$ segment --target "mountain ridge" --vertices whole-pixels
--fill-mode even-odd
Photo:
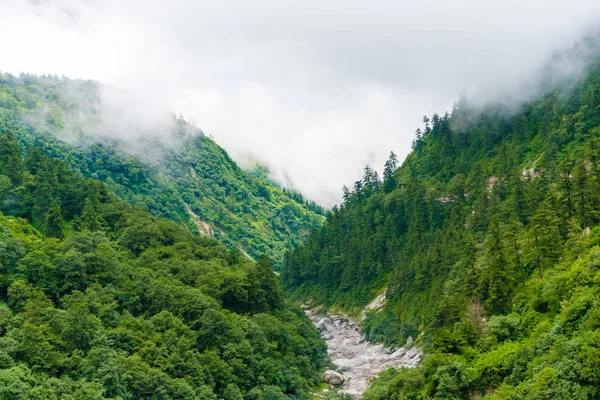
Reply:
[[[214,239],[194,235],[176,222],[155,216],[122,200],[102,182],[85,178],[81,172],[70,169],[67,161],[49,157],[38,147],[30,147],[25,156],[20,153],[20,144],[10,130],[0,133],[0,323],[0,399],[153,399],[262,400],[307,399],[311,389],[320,383],[318,372],[324,368],[324,343],[300,308],[283,298],[273,266],[265,255],[255,262],[247,259],[237,248],[228,248]]]
[[[145,115],[147,111],[133,110],[131,117],[119,104],[111,105],[104,98],[104,87],[95,82],[53,77],[40,77],[24,74],[18,78],[4,73],[0,78],[0,114],[5,129],[10,129],[21,144],[23,152],[36,144],[48,155],[64,159],[74,168],[91,178],[103,181],[122,198],[151,212],[185,224],[193,231],[199,231],[194,213],[205,223],[210,224],[214,236],[231,247],[239,247],[256,259],[263,253],[272,258],[276,266],[280,265],[287,250],[304,239],[312,228],[321,225],[325,210],[292,191],[281,189],[238,167],[225,151],[199,129],[182,119],[166,114],[137,123],[137,119]]]
[[[324,306],[359,311],[385,287],[387,301],[380,311],[368,312],[361,328],[368,339],[396,347],[420,335],[426,352],[421,366],[413,370],[389,370],[374,380],[364,399],[488,398],[493,399],[588,399],[597,397],[600,345],[596,320],[600,307],[596,299],[600,288],[596,263],[600,217],[600,60],[596,54],[580,79],[563,86],[547,82],[544,93],[512,109],[503,104],[489,104],[485,109],[462,98],[449,113],[424,118],[424,127],[416,131],[412,152],[397,170],[391,156],[381,181],[369,167],[351,189],[344,188],[344,203],[332,211],[323,227],[311,233],[307,241],[290,253],[281,272],[282,285],[294,299],[311,299]]]

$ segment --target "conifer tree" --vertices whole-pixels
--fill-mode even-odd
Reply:
[[[13,134],[9,132],[0,133],[0,170],[2,174],[8,176],[14,186],[18,186],[22,181],[22,170],[23,160],[20,151],[19,145]]]
[[[484,302],[488,311],[495,314],[506,311],[512,288],[513,272],[511,266],[507,261],[503,243],[499,220],[497,216],[491,218],[486,241],[484,245],[485,261],[483,276],[485,284],[485,295],[483,296]]]
[[[88,230],[92,232],[103,230],[106,226],[106,223],[99,213],[99,203],[98,196],[96,191],[92,191],[92,193],[86,198],[81,216],[80,229],[84,230]]]
[[[65,227],[62,215],[61,214],[60,208],[55,201],[50,207],[48,211],[45,216],[44,221],[41,227],[42,234],[46,237],[58,238],[60,239],[64,238],[64,233]]]
[[[575,194],[578,216],[584,228],[589,226],[595,220],[595,216],[597,212],[594,208],[594,190],[596,186],[587,162],[580,158],[575,169],[573,175]]]
[[[383,189],[384,193],[389,193],[397,187],[397,181],[394,176],[394,172],[397,168],[398,161],[397,157],[392,150],[388,159],[385,164],[383,174]]]
[[[372,169],[368,164],[364,169],[363,180],[363,187],[369,192],[379,192],[380,182],[379,177],[377,172]]]
[[[504,236],[507,243],[507,247],[512,249],[512,262],[515,268],[515,272],[519,274],[521,283],[524,287],[527,274],[525,266],[522,260],[522,248],[520,241],[523,227],[519,220],[514,216],[510,216]]]
[[[359,180],[357,181],[356,181],[354,185],[354,189],[352,195],[352,199],[357,201],[359,202],[362,200],[363,196],[363,182]]]
[[[32,147],[27,153],[25,157],[25,166],[30,174],[35,175],[41,172],[45,171],[48,167],[48,159],[42,152],[38,147]]]
[[[43,163],[43,168],[39,169],[37,174],[35,177],[35,189],[33,195],[33,199],[34,203],[32,213],[32,220],[34,225],[41,226],[50,207],[55,202],[54,195],[54,189],[57,185],[56,182],[48,168],[47,163]]]
[[[343,194],[343,199],[344,203],[348,203],[351,198],[351,194],[347,186],[345,185],[344,184],[342,188]]]
[[[561,185],[562,192],[564,193],[564,201],[567,213],[569,220],[573,215],[573,186],[572,182],[573,178],[573,171],[575,167],[575,163],[571,156],[569,152],[567,152],[561,161],[559,166],[561,179],[560,181]]]
[[[283,303],[283,298],[273,266],[267,256],[263,255],[251,270],[248,275],[249,285],[248,293],[251,313],[256,313],[272,311],[276,310],[282,307]]]
[[[568,230],[567,239],[565,243],[565,253],[569,260],[575,260],[584,252],[585,248],[585,234],[584,232],[574,218],[571,218],[568,222]]]
[[[548,266],[557,261],[561,250],[560,219],[557,213],[557,203],[555,198],[551,191],[548,191],[547,198],[540,204],[535,213],[530,219],[529,230],[530,246],[532,258],[538,271],[541,280],[543,276],[543,270]]]

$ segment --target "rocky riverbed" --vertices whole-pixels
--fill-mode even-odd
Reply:
[[[344,381],[339,392],[350,394],[356,399],[360,398],[367,388],[370,380],[380,372],[391,367],[415,367],[420,363],[421,350],[415,346],[409,349],[401,348],[394,351],[387,349],[382,345],[377,345],[367,342],[361,334],[359,326],[353,319],[343,316],[329,315],[325,317],[312,310],[305,310],[325,340],[328,346],[328,354],[332,361],[343,375]]]

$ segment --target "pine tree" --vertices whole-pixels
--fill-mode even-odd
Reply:
[[[548,191],[547,197],[538,207],[534,215],[531,217],[529,227],[529,236],[531,244],[530,248],[532,252],[530,257],[534,262],[539,274],[541,280],[543,276],[543,270],[557,261],[560,254],[562,241],[560,233],[560,218],[557,212],[557,204],[556,199],[551,191]]]
[[[103,218],[100,216],[99,211],[100,205],[97,191],[92,190],[86,199],[84,205],[81,217],[80,229],[85,230],[92,232],[103,230],[107,225]]]
[[[488,311],[495,314],[506,312],[512,290],[513,273],[512,267],[507,261],[500,228],[500,224],[497,216],[493,216],[490,220],[490,225],[488,231],[487,238],[484,244],[485,262],[483,275],[484,289],[484,303]]]
[[[368,164],[364,169],[363,180],[363,187],[369,192],[373,192],[378,193],[380,188],[381,183],[377,172],[372,169]]]
[[[57,186],[56,181],[50,172],[46,163],[44,163],[43,168],[39,170],[35,178],[35,189],[33,195],[34,203],[32,213],[32,221],[34,225],[41,226],[47,213],[51,206],[55,202],[54,189]]]
[[[41,229],[42,234],[46,237],[58,238],[60,239],[64,238],[64,233],[65,227],[62,215],[61,214],[60,208],[55,201],[46,214]]]
[[[598,185],[592,174],[591,168],[585,160],[579,160],[573,174],[573,178],[575,195],[575,203],[577,207],[578,216],[584,228],[589,227],[596,219],[598,210],[595,207],[595,201]]]
[[[375,193],[379,193],[381,190],[382,183],[378,173],[377,171],[374,171],[373,176],[372,189]]]
[[[574,207],[573,202],[573,186],[572,182],[573,178],[573,171],[575,167],[575,163],[571,156],[569,152],[567,152],[561,161],[559,166],[561,179],[560,181],[562,190],[564,194],[564,201],[567,213],[569,220],[573,215],[573,211]]]
[[[389,193],[397,187],[397,181],[394,175],[394,171],[398,168],[398,161],[397,157],[392,150],[388,159],[385,164],[383,174],[383,189],[384,193]]]
[[[30,174],[36,175],[42,171],[46,170],[48,167],[48,159],[42,152],[38,147],[32,147],[27,153],[25,157],[25,166]]]
[[[357,201],[359,202],[362,200],[363,196],[363,185],[362,181],[358,180],[359,181],[356,181],[354,185],[354,189],[352,193],[352,199]]]
[[[283,303],[283,298],[273,266],[266,255],[262,255],[260,259],[250,271],[248,275],[249,286],[248,293],[251,313],[268,312],[274,311],[282,307]]]
[[[13,134],[9,132],[0,133],[0,170],[2,174],[8,176],[12,183],[16,186],[20,185],[22,181],[23,161],[20,151],[19,145]]]
[[[13,188],[11,180],[6,176],[0,174],[0,208],[2,208],[3,202],[4,200],[11,192]]]
[[[521,283],[524,287],[527,273],[525,265],[522,261],[522,247],[520,244],[520,240],[523,228],[522,224],[520,222],[515,216],[510,216],[504,236],[507,243],[507,247],[512,249],[512,261],[516,271],[520,276]]]
[[[342,188],[343,194],[343,199],[344,203],[348,203],[351,198],[351,194],[347,186],[345,185],[344,184]]]
[[[571,218],[568,222],[568,229],[567,240],[565,244],[565,253],[569,260],[575,260],[584,252],[585,248],[585,241],[586,237],[584,232],[574,218]]]

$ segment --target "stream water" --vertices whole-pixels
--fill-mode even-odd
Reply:
[[[409,349],[402,348],[392,351],[380,345],[370,343],[361,335],[359,326],[353,319],[341,316],[329,315],[325,317],[312,310],[304,310],[320,332],[321,335],[328,345],[328,354],[332,362],[338,367],[338,371],[342,373],[345,380],[339,392],[353,395],[354,399],[359,399],[366,390],[370,380],[380,372],[391,367],[415,367],[420,363],[421,350],[415,346]]]

